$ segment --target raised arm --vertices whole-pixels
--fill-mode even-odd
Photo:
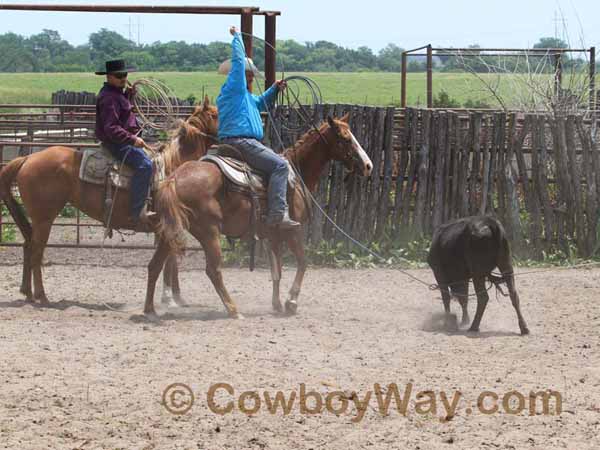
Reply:
[[[245,65],[245,49],[241,35],[235,27],[231,27],[230,31],[233,36],[232,44],[231,70],[228,75],[226,82],[223,87],[224,90],[245,92],[246,88]]]

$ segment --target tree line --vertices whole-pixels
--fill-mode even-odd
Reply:
[[[91,34],[86,44],[75,46],[63,39],[57,31],[45,29],[40,33],[27,37],[12,33],[0,34],[0,72],[87,72],[101,69],[106,60],[124,58],[140,71],[212,71],[231,54],[230,42],[192,43],[181,41],[160,42],[138,45],[116,32],[104,29]],[[300,43],[293,40],[279,40],[277,44],[277,56],[286,71],[400,71],[401,56],[403,49],[394,44],[390,44],[376,54],[369,48],[364,46],[356,49],[345,48],[326,41]],[[264,44],[256,39],[253,44],[253,58],[259,67],[264,65]]]
[[[223,60],[230,56],[230,43],[217,41],[206,44],[181,41],[160,42],[138,45],[118,33],[104,28],[90,35],[87,44],[75,46],[63,39],[57,31],[45,29],[40,33],[27,37],[13,33],[0,34],[0,72],[91,72],[102,68],[107,59],[124,58],[141,71],[214,71]],[[404,49],[392,42],[376,53],[368,47],[362,46],[356,49],[346,48],[324,40],[301,43],[291,39],[277,41],[278,70],[307,72],[347,72],[370,71],[397,72],[401,71],[401,56]],[[460,71],[464,69],[463,62],[455,57],[438,56],[435,61],[434,71]],[[253,44],[253,58],[260,68],[264,65],[264,44],[256,39]],[[419,72],[425,70],[425,58],[409,57],[408,72]],[[535,46],[567,47],[563,41],[543,37]],[[470,59],[476,71],[488,71],[483,60]],[[493,57],[486,57],[486,63],[494,63]],[[475,44],[472,51],[476,52],[479,47]],[[567,64],[573,60],[566,57]]]

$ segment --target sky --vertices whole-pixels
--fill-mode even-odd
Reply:
[[[37,3],[95,4],[138,4],[228,6],[256,6],[264,10],[278,10],[282,13],[277,22],[278,39],[293,39],[299,42],[326,40],[350,48],[366,46],[377,52],[391,42],[406,49],[427,45],[462,47],[477,43],[483,47],[531,47],[541,37],[552,37],[556,35],[568,41],[571,47],[600,46],[600,0],[438,0],[434,1],[332,0],[241,0],[234,3],[230,1],[192,0],[169,1],[163,0],[97,0],[90,2],[75,0],[39,0]],[[74,44],[86,44],[89,34],[105,27],[138,41],[138,24],[141,43],[177,40],[203,43],[229,40],[228,29],[230,25],[239,25],[239,18],[235,16],[205,16],[91,13],[29,12],[0,11],[0,33],[11,32],[24,35],[36,34],[45,28],[59,31],[63,38]],[[254,34],[264,38],[264,18],[260,16],[254,18]],[[0,0],[0,4],[19,3],[36,3],[32,1],[12,0]]]

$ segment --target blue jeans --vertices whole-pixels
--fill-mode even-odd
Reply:
[[[134,220],[138,218],[148,196],[153,169],[153,163],[146,154],[143,149],[129,145],[116,146],[112,145],[105,145],[109,149],[115,158],[134,170],[134,174],[131,181],[130,190],[130,213]]]
[[[289,168],[287,162],[280,156],[257,140],[252,138],[225,138],[221,141],[226,144],[231,145],[239,149],[245,161],[252,167],[266,174],[268,178],[268,218],[273,219],[280,219],[287,210],[287,184]]]

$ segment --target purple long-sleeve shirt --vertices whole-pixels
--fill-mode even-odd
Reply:
[[[135,134],[139,129],[133,110],[132,112],[133,107],[126,94],[120,89],[105,83],[98,95],[96,105],[96,127],[95,131],[97,139],[106,144],[119,145],[134,144],[136,138]]]

